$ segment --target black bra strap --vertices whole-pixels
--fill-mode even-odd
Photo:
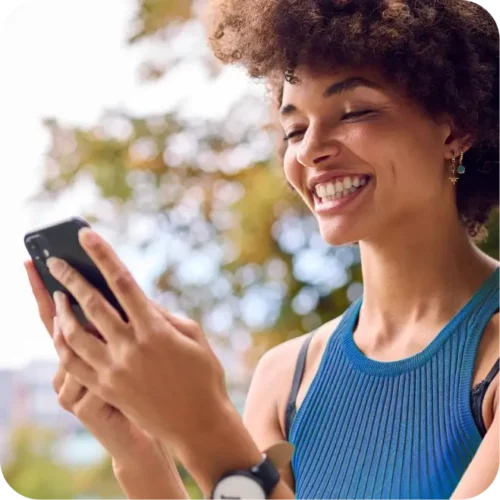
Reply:
[[[296,400],[304,372],[308,349],[314,333],[313,331],[303,343],[300,349],[297,360],[291,389],[286,408],[285,419],[285,428],[286,438],[288,441],[290,431],[296,411]]]
[[[485,381],[488,386],[491,383],[499,371],[500,359],[500,357],[493,366],[492,368],[486,377],[485,376],[484,383]]]

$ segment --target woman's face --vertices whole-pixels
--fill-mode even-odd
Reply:
[[[447,140],[450,134],[450,126],[444,120],[439,125],[405,97],[387,84],[376,71],[371,69],[357,70],[348,69],[328,74],[316,74],[299,67],[295,74],[301,79],[300,84],[292,85],[285,81],[280,117],[287,143],[284,159],[285,176],[317,218],[322,238],[329,244],[338,245],[389,237],[413,229],[420,230],[422,221],[435,222],[437,213],[442,213],[444,204],[449,212],[454,206],[453,186],[450,180],[449,162],[444,161],[452,155]]]

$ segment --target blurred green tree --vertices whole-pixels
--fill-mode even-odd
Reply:
[[[28,498],[44,499],[55,498],[73,498],[76,492],[72,475],[68,468],[54,463],[50,458],[55,437],[50,433],[27,428],[16,430],[13,436],[9,459],[2,469],[6,481],[15,491]]]

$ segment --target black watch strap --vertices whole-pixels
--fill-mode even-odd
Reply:
[[[258,464],[246,470],[234,470],[223,475],[216,484],[212,493],[211,498],[229,498],[233,499],[252,498],[268,498],[276,486],[280,479],[280,474],[266,454],[262,454],[262,459]],[[255,496],[247,496],[252,490]]]
[[[280,479],[280,474],[276,468],[269,459],[266,454],[263,454],[263,457],[260,463],[250,469],[251,474],[258,479],[261,483],[266,494],[268,498],[270,494],[274,489]]]

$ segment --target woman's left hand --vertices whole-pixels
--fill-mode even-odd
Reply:
[[[58,347],[62,366],[82,384],[127,415],[150,434],[169,441],[175,447],[223,424],[225,415],[233,412],[225,387],[223,369],[210,347],[199,325],[192,320],[177,317],[150,301],[108,244],[94,231],[85,228],[78,233],[81,244],[104,276],[109,286],[127,314],[129,321],[125,323],[119,314],[93,286],[63,260],[51,258],[48,262],[49,271],[75,298],[90,321],[103,336],[105,343],[89,333],[80,325],[72,311],[66,296],[61,293],[55,293],[57,317],[67,345],[64,349]]]

